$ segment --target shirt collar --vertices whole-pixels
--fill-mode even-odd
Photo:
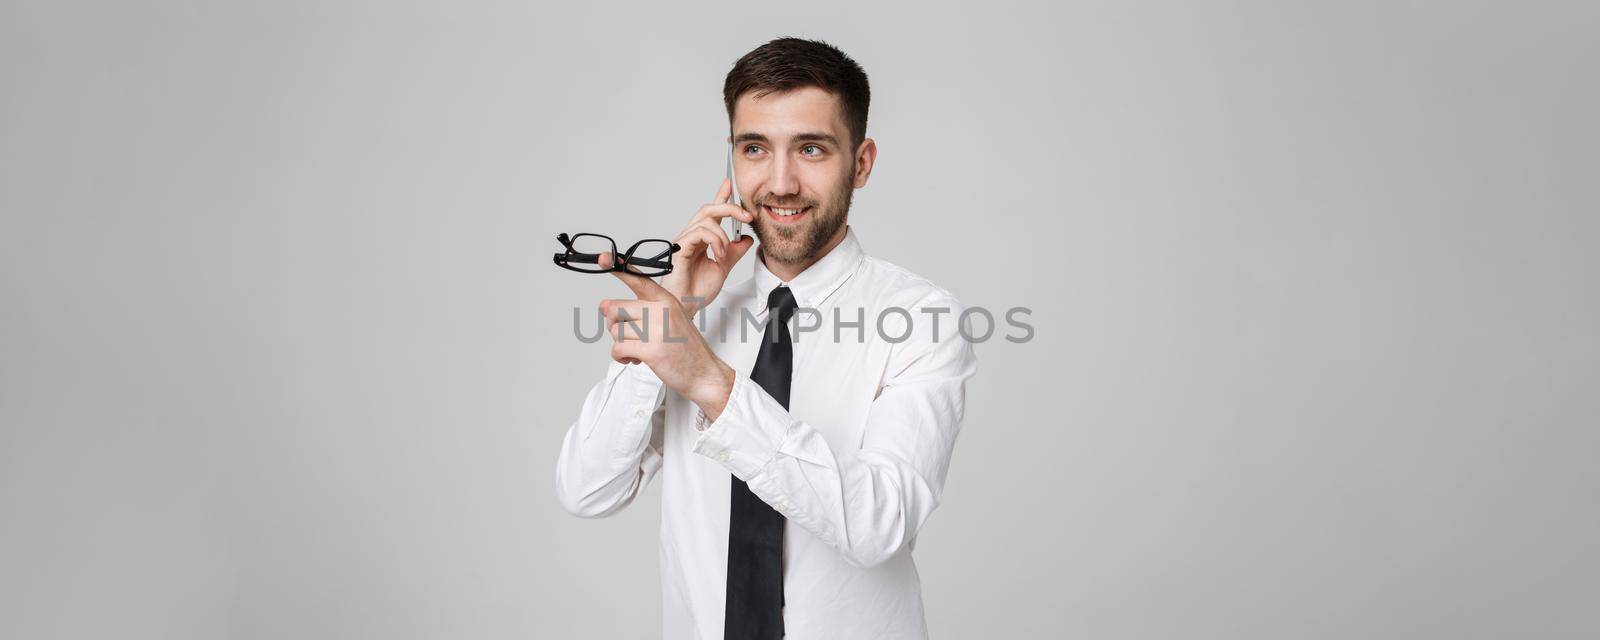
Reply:
[[[819,260],[804,270],[788,283],[784,283],[766,267],[759,253],[754,263],[755,302],[758,316],[766,311],[766,302],[771,291],[782,283],[789,286],[800,307],[816,309],[834,293],[857,269],[865,255],[852,228],[847,223],[845,236],[842,241]]]

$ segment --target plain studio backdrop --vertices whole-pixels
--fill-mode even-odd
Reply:
[[[589,521],[565,515],[552,493],[559,442],[609,361],[607,345],[573,338],[572,314],[627,291],[610,277],[577,276],[549,263],[560,231],[671,238],[718,186],[725,157],[721,80],[738,55],[781,34],[830,40],[864,64],[874,88],[870,129],[882,154],[850,217],[867,252],[929,277],[972,306],[1031,308],[1032,342],[985,341],[944,496],[916,548],[934,638],[1593,638],[1600,633],[1600,499],[1596,277],[1600,9],[1594,3],[1354,2],[977,3],[973,6],[733,3],[691,9],[653,3],[6,2],[0,12],[0,519],[0,636],[7,638],[644,638],[659,635],[658,485],[614,518]]]

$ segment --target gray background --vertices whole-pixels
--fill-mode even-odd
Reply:
[[[672,235],[715,189],[723,169],[721,78],[738,55],[778,34],[828,38],[871,73],[880,164],[851,217],[867,251],[932,278],[970,305],[1033,307],[1033,343],[985,342],[944,500],[917,547],[935,638],[1595,637],[1600,631],[1600,472],[1596,472],[1596,272],[1600,11],[1594,3],[981,3],[976,6],[733,3],[693,10],[653,5],[12,2],[0,11],[0,482],[0,636],[8,638],[628,638],[658,635],[657,489],[611,520],[582,521],[561,512],[551,487],[559,440],[608,361],[607,347],[571,338],[571,310],[626,293],[618,282],[560,272],[547,261],[559,230]]]

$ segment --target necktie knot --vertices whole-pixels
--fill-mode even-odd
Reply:
[[[798,305],[790,288],[786,286],[777,286],[770,292],[767,307],[778,323],[787,323]]]

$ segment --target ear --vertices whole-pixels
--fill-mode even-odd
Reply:
[[[875,141],[866,137],[856,151],[856,166],[853,178],[853,188],[858,189],[866,186],[876,159],[877,151]]]

